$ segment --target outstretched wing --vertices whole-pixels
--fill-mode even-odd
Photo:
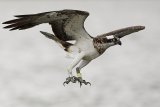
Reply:
[[[84,22],[87,17],[88,17],[89,13],[84,11],[76,10],[63,10],[59,11],[55,11],[40,13],[36,14],[24,15],[20,15],[14,16],[18,18],[16,19],[4,22],[3,24],[10,24],[4,27],[5,28],[10,28],[10,30],[22,30],[30,28],[43,23],[49,23],[52,27],[52,29],[55,34],[55,36],[61,40],[65,41],[72,40],[78,40],[82,38],[88,39],[91,38],[84,28]]]
[[[50,22],[50,23],[52,27],[52,29],[55,35],[56,36],[60,39],[64,41],[72,40],[76,40],[78,41],[83,39],[84,40],[93,38],[86,32],[86,31],[84,27],[84,23],[85,19],[89,16],[89,13],[85,11],[73,10],[62,10],[64,11],[59,11],[59,14],[65,14],[69,17],[68,18],[57,21]]]
[[[14,16],[18,18],[16,19],[10,20],[2,23],[4,24],[8,24],[10,25],[3,27],[6,28],[10,28],[10,30],[15,30],[19,29],[17,30],[22,30],[30,28],[43,23],[48,23],[53,21],[67,18],[67,15],[59,16],[58,17],[58,12],[54,11],[50,12],[47,12],[35,14],[23,15],[18,15]]]
[[[132,33],[137,32],[146,28],[143,26],[130,26],[132,27],[128,27],[116,30],[103,34],[98,36],[99,37],[104,37],[108,36],[113,35],[116,37],[121,38]]]

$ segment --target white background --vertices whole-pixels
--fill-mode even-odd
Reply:
[[[65,58],[65,52],[54,42],[46,38],[41,34],[39,32],[40,30],[49,32],[53,32],[48,24],[41,25],[24,31],[10,31],[3,29],[4,25],[0,24],[0,107],[159,107],[160,105],[160,29],[160,1],[130,1],[126,0],[112,1],[88,1],[90,0],[82,1],[46,1],[48,0],[34,1],[9,1],[5,1],[0,1],[0,23],[14,18],[14,15],[35,13],[42,12],[66,9],[75,9],[84,10],[90,12],[90,16],[86,19],[85,26],[86,30],[93,36],[111,31],[117,29],[134,25],[141,25],[146,26],[146,29],[140,32],[128,36],[122,39],[122,46],[115,46],[110,48],[101,56],[93,61],[82,70],[84,80],[92,82],[92,86],[84,86],[80,89],[78,84],[70,84],[65,87],[62,84],[67,76],[66,67],[73,61]]]

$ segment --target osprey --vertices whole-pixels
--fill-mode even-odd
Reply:
[[[40,31],[40,32],[48,38],[53,40],[57,43],[61,45],[64,50],[70,55],[74,56],[73,62],[69,65],[67,69],[68,73],[68,76],[63,84],[67,84],[71,82],[74,83],[79,82],[81,87],[82,84],[88,85],[86,84],[91,84],[82,79],[81,70],[84,67],[88,64],[94,59],[98,57],[104,53],[106,49],[112,46],[116,45],[120,45],[122,44],[120,40],[120,38],[132,33],[137,32],[144,29],[146,27],[142,26],[133,26],[124,28],[100,35],[96,36],[98,37],[93,37],[89,35],[86,31],[84,27],[84,23],[85,19],[89,16],[89,13],[85,11],[76,10],[64,9],[66,10],[54,11],[46,12],[35,14],[22,15],[18,15],[14,16],[17,17],[16,19],[7,21],[2,24],[10,24],[4,27],[5,28],[10,28],[10,30],[22,30],[30,28],[40,24],[47,23],[49,23],[51,26],[54,34],[51,34],[46,32]],[[72,70],[78,63],[79,65],[76,69],[77,76],[73,76],[72,74]],[[72,43],[68,41],[77,41],[74,43]]]

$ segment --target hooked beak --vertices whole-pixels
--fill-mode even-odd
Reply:
[[[114,37],[116,42],[116,44],[121,45],[122,45],[122,41],[121,43],[120,38],[119,38],[115,36]]]
[[[122,45],[122,43],[119,39],[117,42],[118,45]]]

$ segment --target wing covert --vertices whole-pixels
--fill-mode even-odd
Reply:
[[[50,23],[52,27],[52,29],[56,36],[60,39],[65,40],[63,41],[73,40],[77,40],[77,41],[83,38],[86,39],[90,39],[91,37],[86,31],[84,27],[84,22],[87,17],[88,17],[89,13],[85,11],[73,10],[62,10],[64,11],[60,11],[59,14],[67,14],[68,16],[68,18],[58,21],[54,21]]]

